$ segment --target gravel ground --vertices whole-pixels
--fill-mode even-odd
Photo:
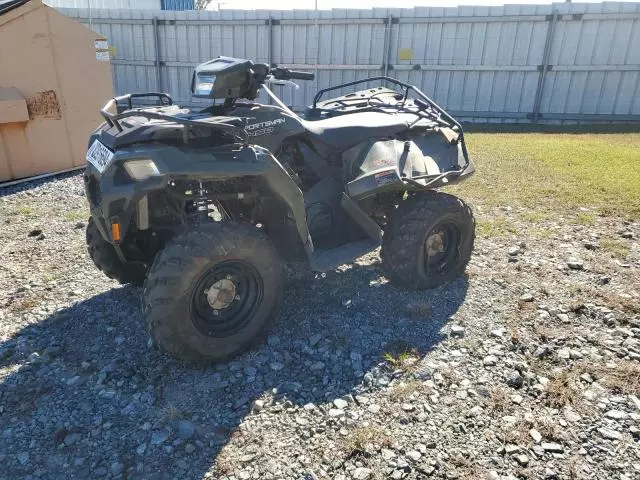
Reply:
[[[604,478],[626,480],[640,478],[640,225],[612,217],[589,217],[586,225],[570,224],[561,215],[533,224],[522,209],[505,207],[496,212],[476,206],[476,216],[486,224],[465,277],[438,289],[412,294],[388,285],[375,254],[323,276],[289,279],[282,317],[264,346],[227,364],[200,370],[185,367],[153,350],[141,315],[138,288],[119,286],[93,267],[83,245],[86,207],[80,174],[0,190],[0,478],[303,479],[457,478],[462,479]],[[517,231],[498,234],[493,218],[508,219]]]

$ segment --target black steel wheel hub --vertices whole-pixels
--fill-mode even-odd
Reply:
[[[461,233],[459,227],[451,222],[444,222],[435,226],[428,234],[424,243],[424,267],[427,275],[435,273],[441,275],[447,274],[449,270],[455,266],[459,254],[458,249],[461,237]]]
[[[261,276],[253,266],[243,261],[236,260],[219,263],[202,274],[191,295],[190,310],[190,317],[195,327],[203,334],[213,337],[226,337],[236,333],[247,325],[258,309],[263,297],[263,284]]]

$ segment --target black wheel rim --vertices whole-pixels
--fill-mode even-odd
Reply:
[[[424,267],[427,275],[437,274],[440,275],[445,275],[456,265],[459,253],[459,246],[461,235],[458,226],[450,222],[443,222],[433,227],[426,237],[424,244]]]
[[[261,276],[253,266],[243,261],[235,260],[219,263],[202,274],[192,292],[190,306],[190,317],[195,327],[203,334],[215,338],[226,337],[234,334],[243,329],[249,323],[261,304],[263,296],[263,284]]]

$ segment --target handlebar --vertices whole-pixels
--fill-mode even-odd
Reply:
[[[314,73],[291,70],[281,67],[276,67],[271,69],[271,73],[275,79],[280,80],[314,80],[315,76]]]
[[[315,76],[315,74],[310,72],[294,71],[290,71],[290,75],[291,79],[308,80],[314,80]]]

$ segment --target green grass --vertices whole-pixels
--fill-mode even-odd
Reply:
[[[618,239],[606,238],[601,241],[600,245],[602,249],[606,251],[611,253],[614,257],[620,260],[624,260],[628,255],[630,251],[629,245],[625,242]]]
[[[466,136],[470,153],[476,164],[477,172],[470,180],[454,188],[455,192],[477,205],[485,205],[489,207],[518,205],[533,208],[537,212],[571,213],[578,223],[589,225],[595,221],[595,215],[619,215],[634,218],[640,217],[640,134],[594,134],[590,133],[570,134],[519,133],[472,133]],[[594,209],[592,214],[574,214],[580,206]],[[487,234],[500,233],[501,228],[488,227]]]
[[[405,351],[396,356],[392,353],[388,352],[384,354],[384,359],[393,366],[397,368],[401,368],[405,366],[411,358],[414,358],[414,355],[410,351]]]
[[[36,212],[34,208],[26,206],[22,206],[10,213],[14,215],[30,216],[34,216]]]
[[[341,442],[341,448],[349,459],[350,458],[367,454],[367,449],[371,449],[378,450],[384,447],[390,447],[392,444],[392,438],[387,435],[385,431],[378,427],[374,426],[366,426],[350,431]]]
[[[82,220],[86,220],[86,219],[88,215],[84,210],[76,210],[74,211],[69,211],[65,213],[65,217],[68,221],[77,222]]]
[[[477,219],[476,229],[478,235],[486,238],[503,237],[511,234],[515,234],[519,231],[514,224],[505,217],[501,216],[485,219],[481,218]]]
[[[524,221],[532,223],[538,223],[546,221],[551,219],[554,217],[548,212],[532,211],[530,212],[526,212],[519,214],[520,218]]]
[[[535,237],[542,238],[552,238],[555,234],[554,230],[548,228],[534,227],[529,227],[527,230],[529,234]]]
[[[421,352],[416,348],[412,346],[407,342],[403,340],[392,340],[385,345],[384,359],[394,368],[406,370],[414,366],[418,359],[422,357]]]
[[[586,213],[579,213],[577,217],[577,222],[581,225],[594,225],[596,222],[596,217],[594,214]]]

